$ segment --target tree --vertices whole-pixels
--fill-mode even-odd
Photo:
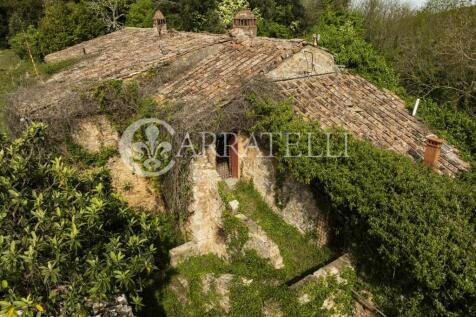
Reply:
[[[210,0],[206,1],[200,0],[171,0],[167,1],[159,1],[159,8],[164,14],[166,16],[168,25],[174,28],[185,31],[195,31],[193,32],[206,31],[216,33],[221,33],[225,31],[216,12],[217,4],[217,0]]]
[[[127,0],[90,0],[85,2],[92,12],[98,16],[106,26],[109,31],[114,31],[118,30],[123,26],[123,22],[128,2]]]
[[[232,24],[233,18],[238,11],[242,9],[249,9],[250,6],[247,0],[221,0],[217,6],[217,13],[219,17],[221,22],[225,27],[229,28]],[[254,10],[255,15],[259,15],[259,12],[256,10]]]
[[[78,43],[95,37],[101,34],[105,33],[106,29],[104,24],[96,17],[92,13],[84,4],[71,2],[66,3],[60,0],[48,0],[45,4],[45,10],[44,15],[39,22],[37,27],[30,26],[25,32],[18,33],[9,41],[13,48],[22,57],[26,55],[25,39],[28,39],[34,53],[35,57],[40,58],[52,52],[60,50]]]
[[[8,141],[5,135],[0,135],[0,218],[0,316],[15,316],[14,312],[21,309],[24,316],[42,316],[75,316],[88,315],[85,305],[86,299],[106,301],[116,294],[125,293],[138,308],[141,304],[140,294],[152,272],[165,265],[172,232],[164,219],[154,215],[133,211],[113,193],[108,172],[102,168],[81,172],[66,164],[58,157],[54,158],[45,152],[48,143],[45,126],[41,124],[32,124],[19,139]]]
[[[154,4],[153,4],[152,0],[138,0],[136,3],[132,4],[127,14],[126,23],[127,26],[142,27],[152,27],[153,23],[153,16],[155,12]]]

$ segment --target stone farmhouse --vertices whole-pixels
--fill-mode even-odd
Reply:
[[[341,127],[358,137],[369,141],[376,146],[403,154],[417,161],[423,160],[441,174],[454,175],[470,166],[459,157],[457,150],[432,134],[428,128],[409,113],[404,102],[391,92],[380,89],[361,77],[341,69],[335,64],[333,56],[325,49],[300,39],[287,40],[257,37],[256,19],[250,11],[238,12],[233,21],[233,29],[227,34],[189,33],[167,29],[166,18],[160,11],[154,15],[154,28],[125,28],[46,56],[46,61],[51,63],[75,58],[82,59],[69,68],[53,76],[44,84],[41,97],[25,97],[18,109],[21,117],[29,120],[42,119],[51,109],[67,107],[63,102],[83,82],[94,82],[111,79],[125,80],[139,76],[147,71],[172,65],[184,71],[153,88],[151,95],[158,103],[173,102],[185,105],[182,109],[185,123],[193,124],[207,119],[210,113],[226,106],[238,96],[246,84],[255,78],[263,77],[274,83],[282,95],[292,98],[296,112],[308,120],[318,120],[324,128]],[[218,160],[211,150],[191,162],[190,176],[193,197],[189,206],[190,217],[186,226],[189,242],[171,251],[172,263],[178,263],[183,257],[211,252],[225,256],[225,247],[218,234],[221,224],[221,212],[223,208],[218,192],[218,183],[224,178],[232,185],[235,178],[251,179],[268,204],[290,224],[302,231],[318,230],[321,245],[328,242],[327,216],[316,207],[314,196],[308,188],[289,179],[285,181],[286,205],[277,207],[275,196],[276,172],[272,160],[260,158],[259,150],[242,156],[241,150],[246,141],[246,135],[241,135],[235,140],[228,140],[238,153],[226,160]],[[279,268],[281,262],[272,253],[274,248],[264,241],[257,251]],[[101,121],[95,128],[105,132],[105,123]],[[57,119],[61,120],[61,111],[57,111]],[[91,126],[85,130],[93,131],[95,127]],[[112,142],[117,141],[117,136],[112,136]],[[240,125],[233,128],[239,132]]]

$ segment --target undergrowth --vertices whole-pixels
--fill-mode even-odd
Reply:
[[[286,278],[290,279],[297,276],[321,263],[330,257],[329,251],[316,246],[316,242],[308,239],[295,228],[289,225],[266,204],[260,195],[254,188],[252,184],[244,182],[239,182],[233,193],[236,198],[240,203],[240,212],[254,220],[278,246],[284,261],[285,266],[284,270]]]
[[[214,255],[193,257],[178,266],[172,277],[169,287],[158,295],[158,301],[162,303],[168,316],[216,316],[225,314],[221,304],[224,296],[219,296],[216,289],[212,287],[210,292],[203,292],[204,279],[212,277],[217,278],[229,273],[233,276],[228,284],[229,294],[229,309],[228,316],[259,316],[263,314],[263,306],[277,307],[286,316],[329,316],[331,312],[320,308],[328,296],[336,297],[341,311],[342,307],[348,308],[349,293],[347,288],[352,287],[355,278],[349,279],[349,284],[339,284],[332,277],[310,283],[304,290],[312,295],[313,300],[312,304],[300,305],[298,299],[303,291],[289,288],[285,282],[312,267],[322,265],[329,260],[329,252],[321,249],[279,218],[266,204],[250,183],[240,182],[234,190],[229,190],[223,182],[219,184],[220,195],[226,204],[230,201],[236,199],[240,201],[240,212],[248,216],[260,225],[269,237],[278,245],[285,262],[285,269],[278,270],[271,266],[268,261],[259,257],[254,250],[247,250],[243,248],[248,238],[248,230],[245,224],[228,209],[224,211],[224,219],[223,230],[227,245],[228,259],[221,259]],[[339,295],[342,289],[347,296]]]

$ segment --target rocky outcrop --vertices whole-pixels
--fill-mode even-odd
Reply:
[[[128,165],[126,165],[120,157],[112,157],[109,161],[107,166],[110,171],[113,186],[116,192],[120,194],[128,203],[132,207],[145,209],[146,210],[159,212],[164,210],[164,204],[160,197],[160,194],[149,183],[146,178],[137,175],[133,173]]]
[[[109,302],[96,302],[88,301],[85,306],[91,311],[91,317],[134,317],[133,311],[131,306],[129,306],[127,299],[125,295],[119,295]]]
[[[217,303],[208,303],[204,305],[208,306],[206,310],[209,311],[213,309],[216,305],[222,310],[226,313],[229,313],[231,307],[230,300],[230,284],[234,277],[232,274],[224,274],[217,277],[210,273],[205,276],[202,281],[202,290],[205,295],[207,295],[213,292],[216,298]]]
[[[237,214],[235,217],[241,220],[245,224],[248,229],[249,240],[245,243],[244,248],[246,250],[255,250],[258,256],[269,261],[272,266],[277,269],[282,269],[284,266],[284,262],[277,244],[267,236],[266,232],[257,224],[252,220],[242,214]]]
[[[324,278],[330,276],[335,276],[338,282],[340,283],[344,282],[341,276],[342,271],[346,269],[354,269],[349,255],[345,254],[334,261],[299,281],[291,286],[291,288],[298,289],[300,288],[312,280],[316,280],[320,278]]]

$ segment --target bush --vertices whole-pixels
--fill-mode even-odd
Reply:
[[[35,59],[40,59],[42,56],[40,44],[40,39],[41,35],[39,31],[34,26],[29,26],[26,32],[17,33],[14,37],[10,38],[9,43],[11,47],[17,55],[21,58],[29,58],[29,49],[32,55]]]
[[[132,4],[126,18],[126,25],[128,26],[137,27],[148,28],[152,27],[153,23],[153,17],[155,12],[152,0],[139,0]]]
[[[321,38],[320,44],[332,51],[335,56],[337,64],[343,65],[355,71],[378,86],[386,88],[398,92],[399,87],[398,76],[388,64],[383,56],[379,55],[370,44],[366,42],[364,36],[363,19],[359,14],[342,11],[337,12],[331,11],[327,11],[321,15],[317,24],[310,30],[314,34],[320,34]]]
[[[366,142],[350,138],[348,145],[348,157],[319,159],[303,157],[297,158],[286,157],[285,139],[273,138],[273,149],[282,168],[290,172],[299,181],[312,185],[317,192],[324,193],[331,203],[335,217],[340,225],[342,237],[348,242],[356,245],[355,254],[359,256],[361,264],[377,277],[379,281],[404,290],[403,298],[399,296],[390,301],[398,304],[399,314],[404,314],[416,298],[421,316],[469,316],[475,313],[476,283],[476,245],[474,241],[476,218],[476,184],[440,176],[422,164],[415,164],[409,159],[393,152],[379,149]],[[255,130],[269,132],[314,133],[318,136],[313,143],[313,153],[318,153],[325,149],[325,138],[317,123],[307,122],[295,115],[287,103],[275,103],[271,101],[251,98],[256,107],[254,115],[258,120]],[[307,140],[292,148],[292,154],[307,153]],[[338,142],[333,145],[333,153],[344,145]]]
[[[45,125],[34,124],[18,139],[10,142],[2,135],[0,142],[0,222],[0,248],[2,252],[0,259],[0,315],[7,315],[21,308],[25,317],[42,312],[49,316],[74,316],[87,315],[84,306],[85,299],[108,300],[113,295],[125,293],[138,309],[141,304],[140,294],[150,274],[166,263],[166,254],[171,241],[171,231],[164,220],[157,216],[133,212],[112,191],[108,174],[102,169],[80,172],[62,162],[61,158],[50,159],[43,151],[45,144]]]

